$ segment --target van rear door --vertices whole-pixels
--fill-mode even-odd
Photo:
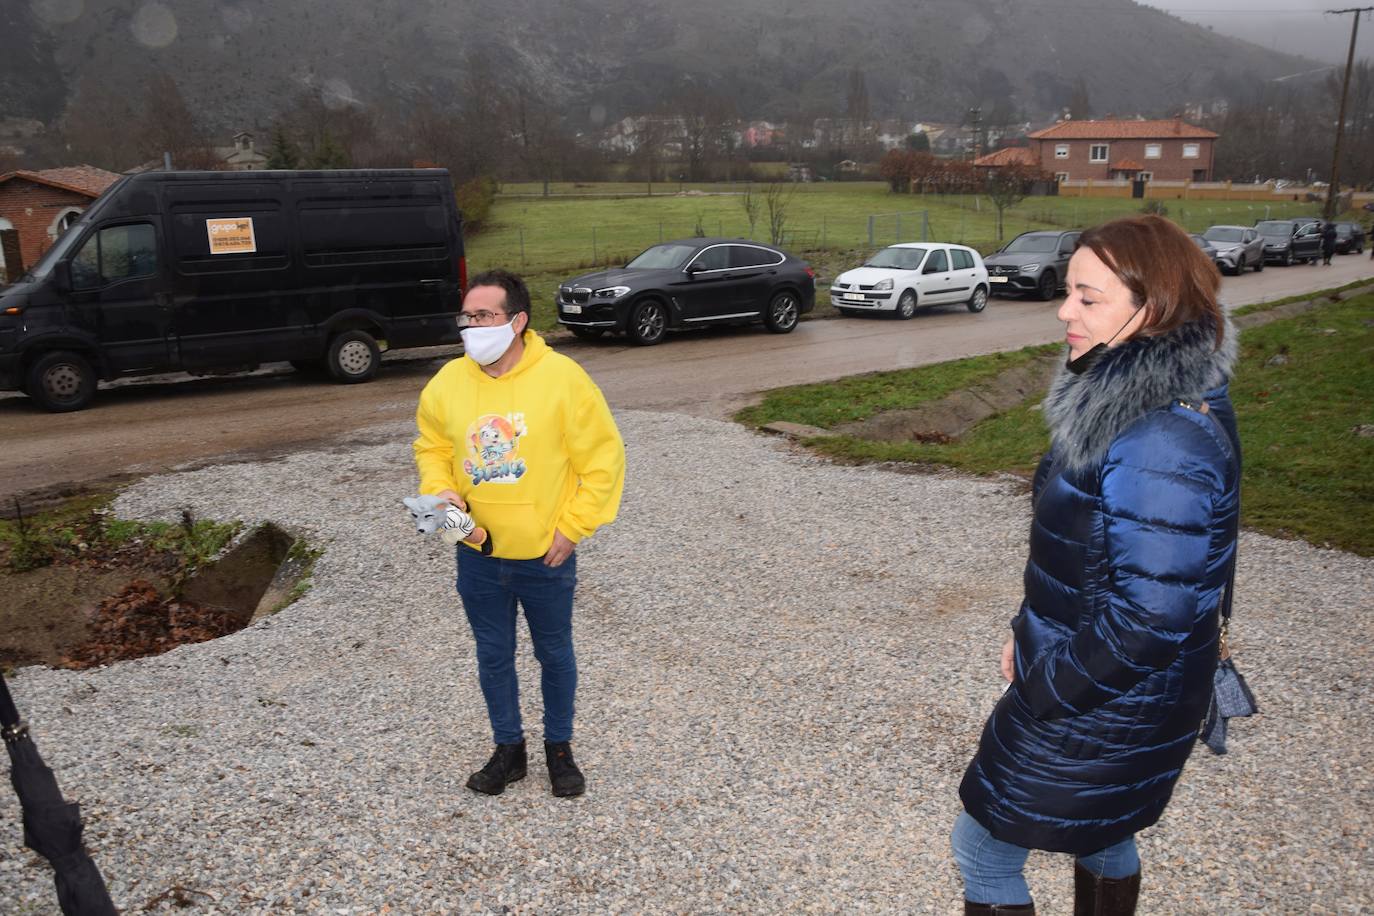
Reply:
[[[101,225],[82,242],[70,264],[72,289],[67,298],[71,325],[94,336],[100,342],[102,354],[109,368],[117,372],[166,369],[169,365],[168,330],[170,319],[170,302],[161,265],[157,218]]]

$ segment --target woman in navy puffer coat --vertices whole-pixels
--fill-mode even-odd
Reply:
[[[1133,834],[1159,820],[1194,743],[1209,702],[1218,655],[1219,608],[1234,562],[1239,506],[1239,448],[1226,387],[1235,353],[1235,334],[1215,301],[1220,279],[1215,268],[1176,225],[1154,216],[1114,221],[1083,233],[1068,270],[1069,294],[1058,315],[1066,324],[1070,359],[1043,404],[1052,444],[1036,474],[1025,595],[1004,654],[1003,673],[1012,682],[986,724],[979,747],[959,790],[965,809],[954,830],[955,853],[965,880],[966,914],[1035,912],[1022,872],[1029,848],[1075,854],[1076,914],[1133,914],[1140,882]]]

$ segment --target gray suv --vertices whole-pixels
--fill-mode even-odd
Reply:
[[[1068,262],[1074,250],[1081,231],[1034,231],[1021,234],[995,253],[984,259],[992,292],[1001,295],[1033,295],[1043,301],[1052,300],[1065,281]]]

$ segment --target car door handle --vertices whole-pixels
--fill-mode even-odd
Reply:
[[[435,286],[442,285],[445,281],[442,279],[423,279],[418,282],[423,286]]]

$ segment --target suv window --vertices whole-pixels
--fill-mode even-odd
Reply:
[[[151,224],[141,223],[104,228],[90,238],[72,262],[72,282],[75,289],[87,289],[126,279],[155,275],[157,271],[156,232]]]
[[[935,249],[930,255],[927,260],[923,273],[936,273],[948,270],[948,266],[946,256],[943,249]]]
[[[718,245],[707,249],[700,253],[692,263],[700,270],[714,270],[725,269],[729,267],[729,248],[733,246]]]
[[[772,251],[754,246],[732,245],[730,249],[730,266],[738,268],[773,265],[781,263],[782,259],[780,255]]]
[[[975,268],[975,264],[971,253],[965,250],[956,248],[950,250],[952,265],[954,270],[971,269]]]

